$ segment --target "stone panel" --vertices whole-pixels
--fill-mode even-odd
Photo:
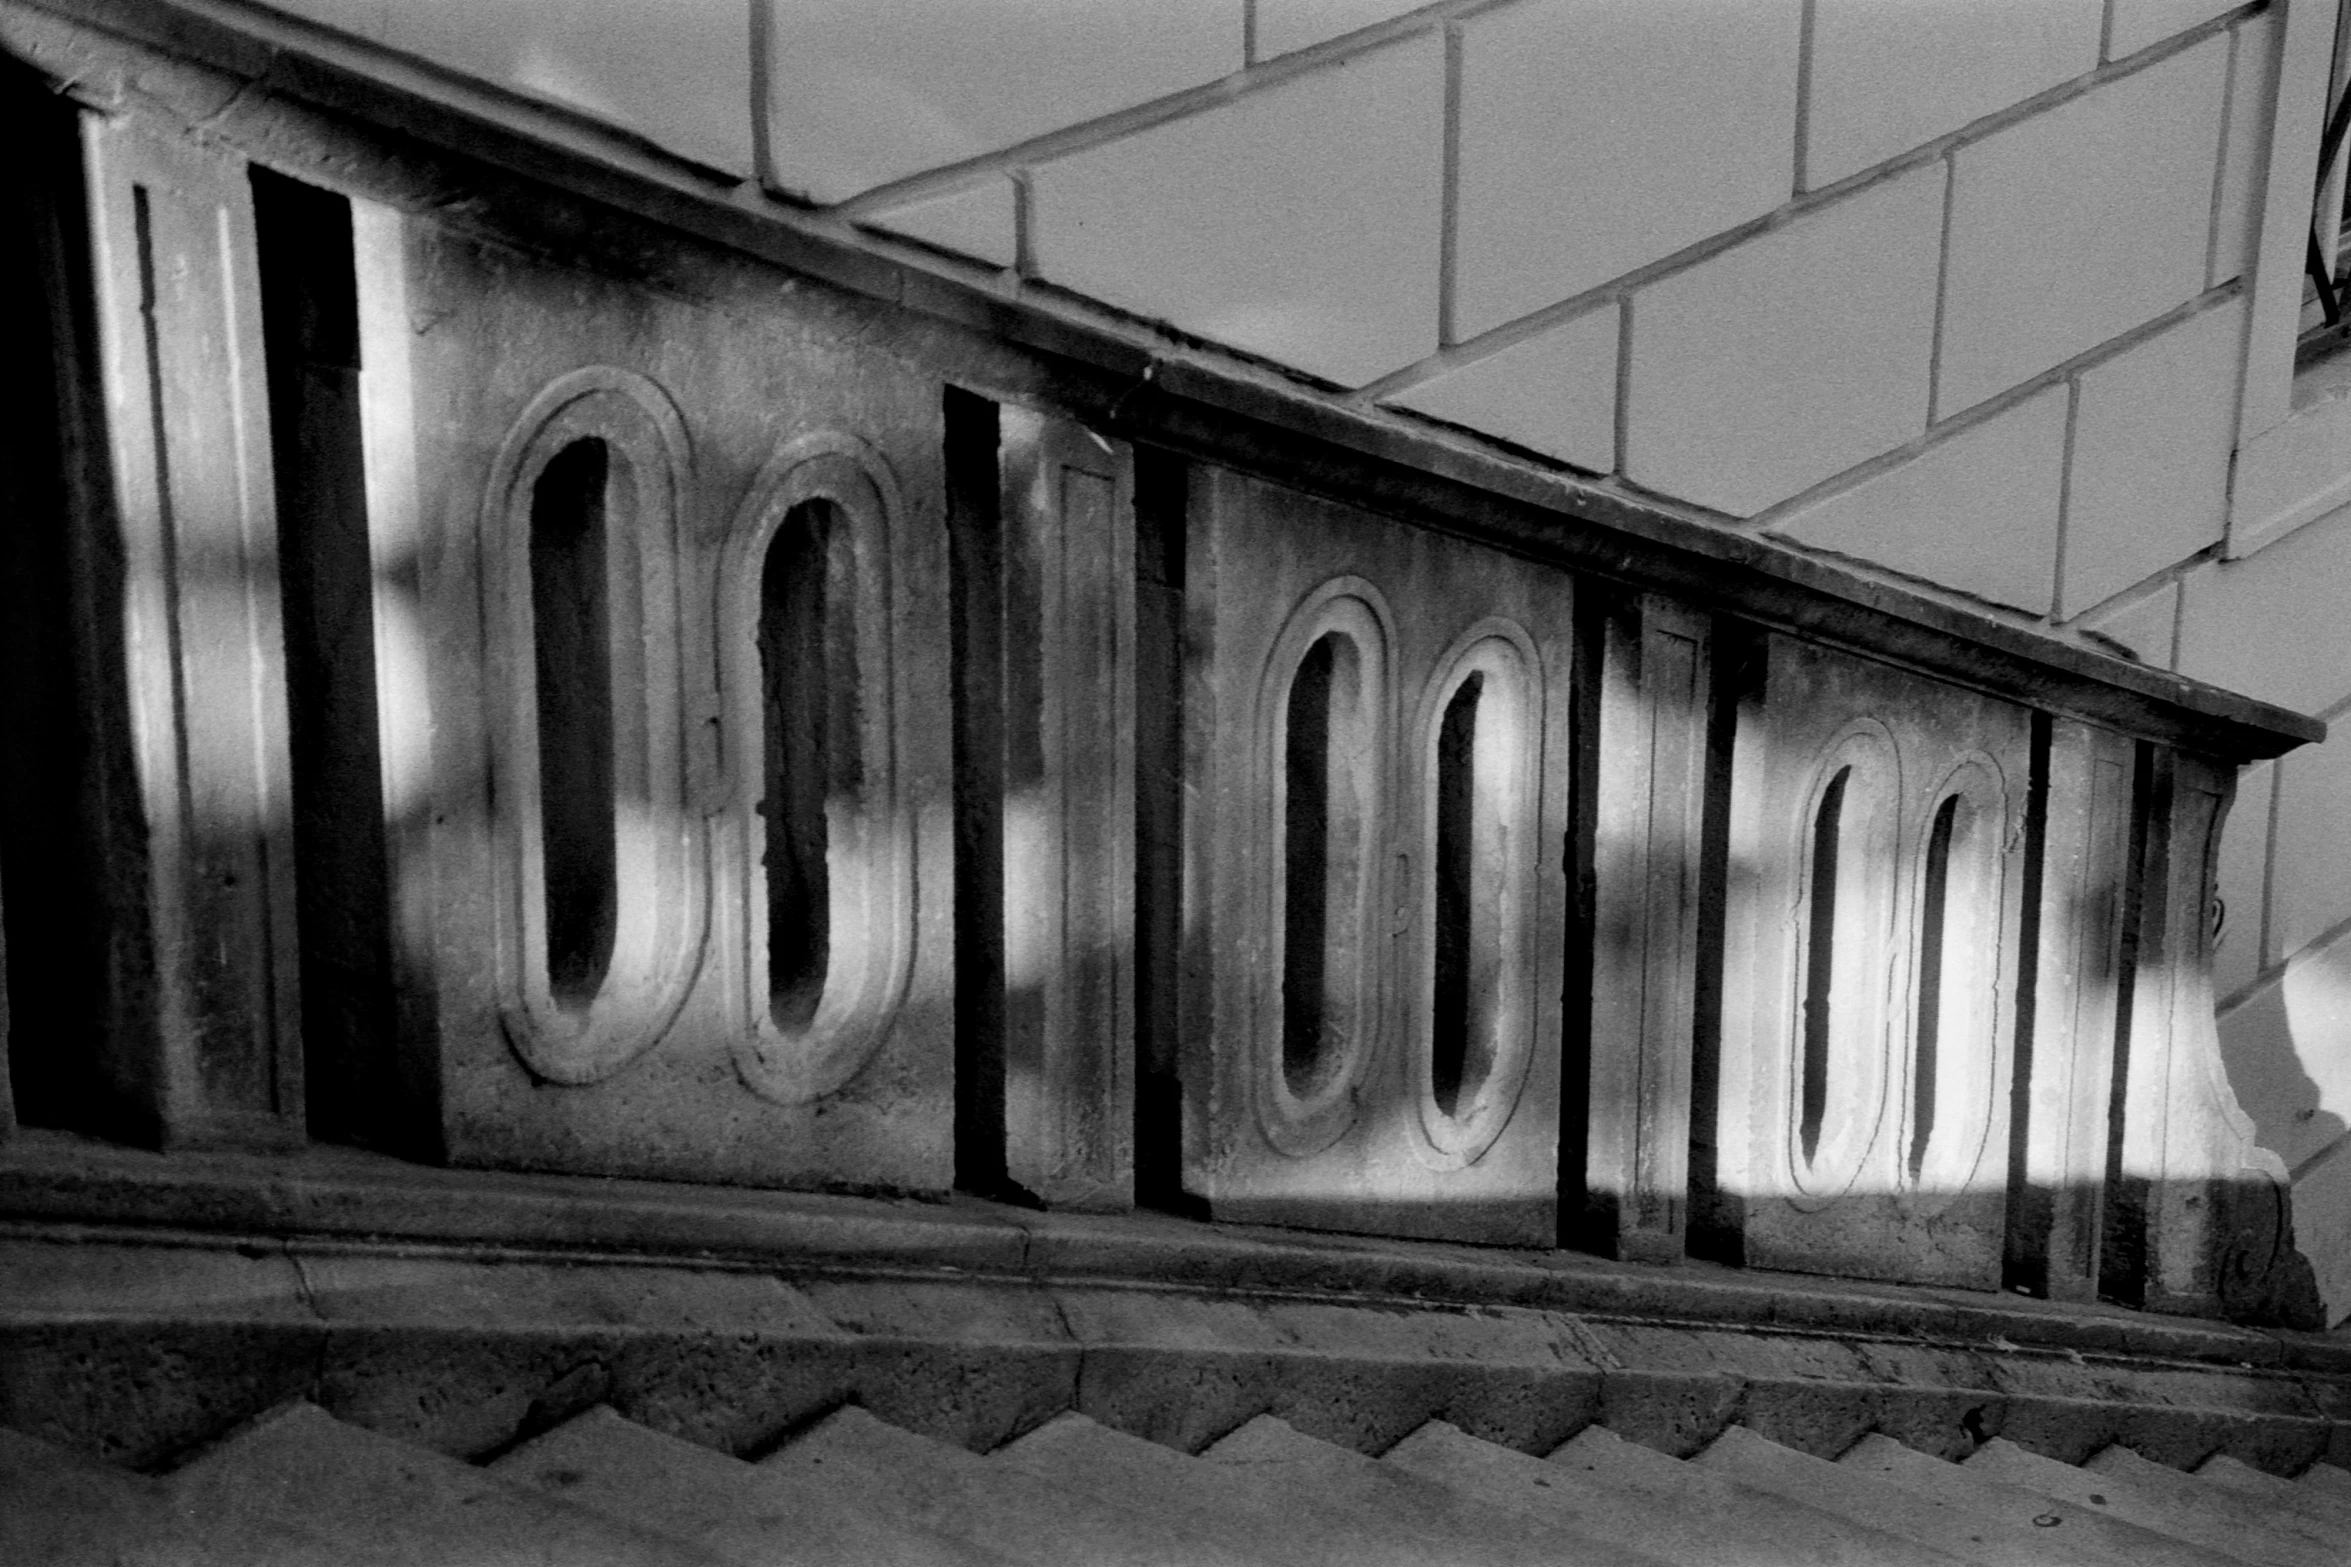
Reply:
[[[286,702],[269,421],[251,194],[243,161],[92,116],[85,120],[100,345],[121,553],[120,622],[137,798],[114,806],[137,825],[121,848],[123,944],[147,947],[124,967],[133,992],[91,1000],[111,1014],[101,1078],[142,1131],[170,1143],[283,1144],[301,1138],[303,1091]]]
[[[1077,4],[976,8],[949,0],[750,0],[769,7],[766,113],[774,165],[765,178],[781,192],[828,204],[932,168],[959,162],[1212,81],[1242,67],[1243,0],[1211,0],[1138,8],[1113,0],[1081,0]]]
[[[2272,959],[2264,940],[2265,906],[2269,878],[2273,798],[2278,764],[2265,762],[2248,768],[2240,776],[2237,803],[2224,830],[2216,874],[2216,894],[2222,901],[2221,924],[2214,941],[2214,981],[2216,994],[2225,1000],[2251,983]]]
[[[1424,34],[1209,109],[1043,165],[1033,175],[1032,241],[1040,277],[1219,343],[1352,386],[1424,357],[1436,348],[1444,84],[1441,41]]]
[[[2049,606],[2057,563],[2060,504],[2063,493],[2068,391],[2057,385],[1886,470],[1779,520],[1773,530],[1799,542],[1884,565],[1985,599],[2038,612]]]
[[[1605,473],[1615,468],[1617,378],[1620,309],[1604,306],[1560,326],[1466,363],[1388,397],[1386,402],[1480,431],[1593,472]]]
[[[407,311],[365,343],[373,406],[415,432],[385,501],[383,536],[418,538],[415,614],[426,629],[432,750],[427,796],[394,838],[406,980],[421,998],[403,1044],[437,1078],[442,1138],[455,1162],[780,1185],[833,1183],[937,1190],[949,1180],[952,1078],[946,588],[938,386],[803,302],[797,310],[721,295],[695,302],[507,252],[413,220],[400,226]],[[544,702],[594,674],[542,659],[535,536],[548,468],[583,438],[605,442],[612,475],[604,487],[613,771],[610,830],[624,887],[603,967],[565,980],[549,939],[546,818]]]
[[[2182,590],[2175,579],[2132,601],[2114,607],[2083,623],[2086,628],[2113,642],[2133,658],[2160,669],[2172,666]]]
[[[1625,461],[1627,476],[1641,485],[1734,515],[1749,515],[1918,435],[1925,427],[1945,177],[1940,166],[1901,177],[1826,207],[1638,291],[1633,298]]]
[[[2108,58],[2119,59],[2200,23],[2222,15],[2235,8],[2225,0],[2112,0],[2112,18]]]
[[[1271,59],[1401,15],[1416,8],[1416,0],[1255,0],[1251,14],[1253,30],[1252,62]]]
[[[2159,64],[2101,86],[1956,152],[1936,407],[1940,415],[1956,413],[2184,302],[2203,288],[2228,48],[2226,40],[2211,40]]]
[[[1740,690],[1732,794],[1716,1147],[1718,1200],[1748,1264],[1991,1288],[2000,1281],[2007,1188],[2007,1135],[2023,904],[2029,722],[2023,710],[1866,661],[1766,634]]]
[[[2343,734],[2338,720],[2337,732],[2322,744],[2301,749],[2280,760],[2276,832],[2279,853],[2270,900],[2270,957],[2284,960],[2351,917],[2351,785],[2351,737]]]
[[[1457,331],[1466,337],[1588,289],[1781,206],[1791,190],[1800,6],[1793,0],[1761,0],[1729,8],[1688,0],[1621,6],[1598,0],[1554,0],[1493,10],[1463,24],[1461,97]]]
[[[2243,356],[2245,313],[2242,301],[2232,301],[2195,317],[2081,374],[2074,430],[2059,615],[2097,603],[2222,538],[2225,527],[2229,462],[2236,438],[2238,389]]]
[[[1564,952],[1569,582],[1552,571],[1214,468],[1195,476],[1185,596],[1196,665],[1186,692],[1188,887],[1196,890],[1185,920],[1186,1182],[1219,1217],[1542,1245],[1555,1234],[1561,960]]]
[[[2351,626],[2341,609],[2351,598],[2351,510],[2343,510],[2303,526],[2242,559],[2215,563],[2184,578],[2179,673],[2304,712],[2329,708],[2351,692]]]
[[[625,0],[487,0],[270,0],[275,8],[349,32],[532,98],[559,105],[639,136],[679,156],[746,179],[753,173],[751,5],[764,0],[693,0],[651,8]]]
[[[1983,0],[1963,6],[1889,6],[1882,0],[1821,0],[1813,15],[1804,182],[1813,189],[1830,184],[2092,69],[2097,63],[2103,0]]]

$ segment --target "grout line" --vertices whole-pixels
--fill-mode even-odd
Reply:
[[[1259,64],[1257,0],[1242,0],[1242,57],[1245,69]]]
[[[1812,94],[1813,60],[1815,43],[1818,0],[1802,0],[1799,23],[1799,47],[1795,96],[1793,168],[1791,199],[1801,197],[1806,189],[1808,178],[1807,144]]]
[[[1957,173],[1955,155],[1944,158],[1944,193],[1928,371],[1929,382],[1926,415],[1927,426],[1931,429],[1938,420],[1941,402],[1941,384]]]
[[[2238,58],[2244,47],[2242,28],[2234,27],[2228,33],[2229,45],[2224,69],[2223,92],[2220,107],[2220,122],[2209,215],[2204,275],[2207,287],[2212,286],[2218,263],[2221,215],[2227,182],[2233,114],[2238,82]]]
[[[2063,380],[2105,362],[2186,321],[2237,298],[2242,293],[2241,280],[2234,278],[2155,318],[1948,417],[1913,439],[1830,477],[1738,522],[1749,528],[1766,531],[1792,513],[1892,469],[1948,439],[2000,415]],[[2124,597],[2119,593],[2091,608],[2097,610]],[[2214,545],[2189,560],[2202,559]]]
[[[753,179],[760,189],[775,189],[781,179],[773,150],[772,97],[773,0],[748,0],[748,24],[750,59],[750,110],[753,158]]]
[[[1448,21],[1443,29],[1442,165],[1440,195],[1438,338],[1440,349],[1451,347],[1457,341],[1460,196],[1460,151],[1464,42],[1461,24]]]
[[[2098,57],[2101,64],[2112,63],[2112,41],[2118,0],[2106,0],[2102,10]]]
[[[1630,402],[1632,387],[1634,296],[1629,292],[1621,298],[1615,383],[1614,434],[1614,472],[1621,477],[1626,471],[1629,453]]]
[[[1032,171],[1024,167],[1013,172],[1010,176],[1014,189],[1015,250],[1013,268],[1017,275],[1024,278],[1036,276],[1037,268],[1034,245],[1034,195]]]
[[[2065,618],[2065,588],[2070,510],[2078,420],[2082,396],[2081,380],[2077,374],[2067,380],[2068,398],[2063,436],[2049,618],[2054,622]]]
[[[2187,615],[2190,577],[2200,566],[2217,562],[2222,545],[2217,542],[2173,567],[2172,586],[2175,592],[2170,636],[2165,667],[2172,672],[2178,672],[2184,645],[2184,628]]]

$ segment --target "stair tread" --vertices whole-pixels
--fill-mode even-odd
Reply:
[[[902,1567],[989,1567],[1009,1559],[975,1545],[932,1533],[865,1504],[849,1492],[788,1469],[765,1469],[629,1421],[601,1406],[524,1445],[488,1466],[491,1472],[543,1490],[579,1507],[693,1544],[742,1567],[795,1567],[799,1564],[898,1564]]]
[[[245,1558],[212,1552],[193,1525],[178,1514],[159,1484],[18,1432],[0,1429],[0,1559],[17,1567],[46,1567],[100,1560],[126,1567],[226,1567]]]
[[[2065,1567],[2112,1560],[2105,1553],[2075,1549],[2091,1544],[2072,1532],[2038,1528],[1953,1505],[1859,1469],[1850,1468],[1780,1445],[1742,1426],[1732,1426],[1690,1461],[1807,1505],[1837,1512],[1852,1520],[1970,1561],[2013,1567],[2028,1563]]]
[[[2304,1488],[2351,1503],[2351,1470],[2328,1462],[2321,1461],[2311,1466],[2294,1482]]]
[[[1826,1515],[1777,1505],[1777,1499],[1750,1493],[1734,1496],[1718,1478],[1682,1465],[1683,1475],[1663,1474],[1664,1491],[1677,1505],[1660,1508],[1656,1492],[1613,1483],[1601,1473],[1608,1465],[1536,1458],[1469,1435],[1445,1422],[1432,1420],[1387,1453],[1381,1461],[1447,1483],[1495,1506],[1525,1512],[1599,1538],[1637,1541],[1640,1551],[1680,1567],[1754,1567],[1759,1541],[1819,1567],[1947,1567],[1951,1560],[1886,1536],[1852,1528]],[[1690,1493],[1702,1493],[1689,1508],[1679,1504]],[[1651,1454],[1667,1466],[1680,1461]]]
[[[2299,1520],[2326,1531],[2333,1540],[2351,1538],[2351,1502],[2264,1472],[2224,1453],[2209,1458],[2193,1471],[2196,1477],[2260,1499]]]
[[[1451,1562],[1558,1560],[1633,1567],[1662,1567],[1660,1558],[1567,1524],[1547,1522],[1513,1509],[1497,1509],[1478,1495],[1303,1433],[1276,1417],[1262,1414],[1211,1446],[1200,1457],[1205,1463],[1250,1468],[1270,1487],[1289,1491],[1310,1490],[1322,1504],[1341,1506],[1368,1519],[1449,1542]]]
[[[330,1544],[345,1562],[444,1564],[461,1548],[468,1567],[541,1567],[549,1561],[593,1563],[622,1560],[647,1567],[715,1567],[717,1559],[695,1548],[602,1516],[497,1477],[474,1466],[337,1420],[311,1404],[299,1403],[274,1411],[169,1477],[165,1486],[174,1503],[221,1532],[213,1537],[225,1541],[248,1529],[287,1523]]]
[[[2086,1471],[2104,1476],[2128,1476],[2150,1484],[2168,1486],[2180,1494],[2213,1498],[2218,1506],[2232,1505],[2228,1499],[2254,1504],[2268,1529],[2286,1532],[2330,1550],[2338,1548],[2346,1533],[2289,1507],[2279,1506],[2257,1488],[2249,1491],[2225,1471],[2187,1473],[2148,1459],[2126,1447],[2112,1445],[2093,1455],[2083,1466]]]
[[[2052,1538],[2064,1536],[2067,1550],[2085,1560],[2104,1558],[2122,1567],[2228,1567],[2229,1557],[2173,1535],[2117,1518],[2108,1509],[2062,1500],[1982,1471],[1912,1449],[1880,1433],[1866,1435],[1835,1462],[1838,1468],[1870,1474],[1974,1516],[2003,1520],[2016,1531],[2046,1530]]]
[[[1112,1500],[1106,1500],[895,1426],[853,1406],[834,1412],[755,1466],[835,1489],[861,1506],[886,1509],[906,1521],[1024,1563],[1103,1567],[1238,1567],[1256,1558]]]
[[[2003,1438],[1991,1438],[1962,1465],[2058,1499],[2103,1510],[2112,1516],[2178,1537],[2238,1560],[2294,1567],[2321,1567],[2341,1561],[2341,1555],[2291,1531],[2278,1528],[2247,1498],[2212,1487],[2199,1486],[2187,1475],[2157,1466],[2160,1476],[2094,1471],[2036,1454]]]
[[[1241,1465],[1209,1463],[1096,1423],[1081,1415],[1064,1413],[992,1455],[989,1462],[1052,1478],[1099,1496],[1114,1497],[1218,1542],[1245,1558],[1287,1564],[1327,1564],[1336,1567],[1405,1554],[1415,1559],[1441,1559],[1454,1542],[1432,1538],[1412,1529],[1379,1523]]]

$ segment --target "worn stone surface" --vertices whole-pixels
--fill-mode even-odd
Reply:
[[[2313,1543],[2276,1528],[2261,1509],[2231,1503],[2211,1487],[2197,1487],[2175,1471],[2148,1465],[2152,1472],[2130,1473],[2118,1465],[2097,1471],[2057,1462],[1995,1437],[1964,1461],[1967,1470],[2178,1538],[2223,1555],[2259,1555],[2262,1559],[2314,1567],[2331,1558]]]

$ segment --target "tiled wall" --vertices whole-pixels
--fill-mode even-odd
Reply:
[[[2351,511],[2318,520],[2243,561],[2219,562],[2280,23],[2278,10],[2207,0],[1990,0],[1922,7],[1863,0],[1439,0],[1209,0],[972,5],[968,0],[699,0],[654,8],[617,0],[272,0],[277,7],[622,128],[694,163],[930,249],[1006,288],[1070,292],[1333,385],[1339,397],[1408,411],[1812,549],[1952,589],[2025,617],[2094,630],[2149,662],[2313,712],[2351,707]],[[2224,850],[2229,909],[2220,976],[2239,1089],[2307,1186],[2305,1235],[2338,1310],[2351,1310],[2350,1203],[2351,993],[2351,736],[2248,776]]]

